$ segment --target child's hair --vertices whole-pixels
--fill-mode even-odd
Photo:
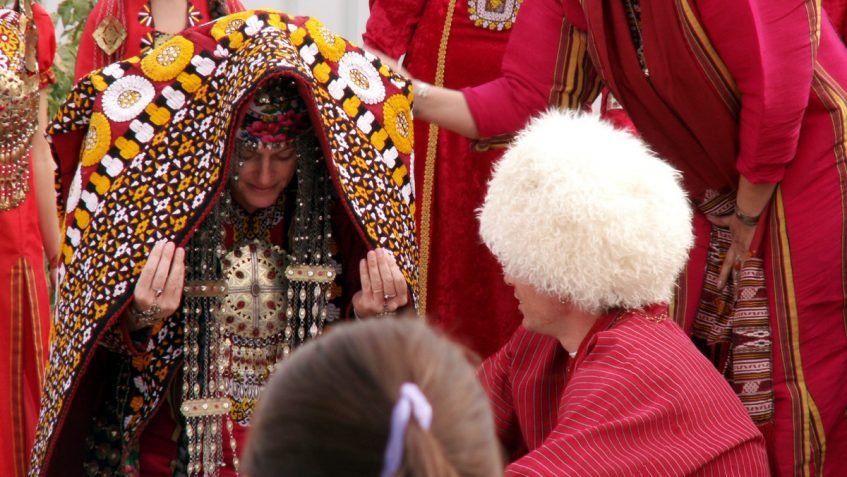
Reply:
[[[501,476],[503,465],[488,399],[462,349],[433,331],[421,319],[373,319],[337,326],[321,338],[303,346],[275,372],[262,395],[243,457],[245,474],[250,477],[291,476],[380,476],[392,425],[392,415],[403,385],[408,382],[417,386],[432,408],[432,421],[428,431],[413,415],[405,428],[396,428],[404,442],[399,470],[391,475],[404,477]]]
[[[231,13],[227,0],[208,0],[208,10],[210,15],[212,19],[216,19],[225,16],[229,15]]]

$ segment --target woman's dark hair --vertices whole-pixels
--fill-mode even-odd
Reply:
[[[415,383],[432,406],[432,425],[425,431],[413,417],[406,430],[402,464],[395,475],[405,477],[502,476],[502,465],[489,402],[463,350],[431,329],[420,318],[401,319],[375,319],[338,325],[324,336],[300,348],[278,368],[262,395],[243,457],[243,471],[250,477],[290,476],[305,477],[332,476],[380,476],[389,435],[392,411],[404,383]]]

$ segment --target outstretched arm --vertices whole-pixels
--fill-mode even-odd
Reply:
[[[749,256],[756,229],[755,221],[742,219],[758,217],[770,201],[777,184],[781,181],[789,162],[796,156],[802,122],[809,99],[815,62],[814,54],[819,40],[819,28],[813,28],[814,11],[808,0],[776,0],[769,2],[736,2],[729,0],[698,1],[698,6],[705,29],[735,82],[741,101],[739,140],[740,149],[735,163],[740,175],[736,199],[736,209],[743,217],[732,216],[712,221],[730,228],[733,240],[722,269],[720,285],[725,285],[733,265]]]
[[[485,84],[459,91],[425,86],[416,81],[415,106],[416,117],[469,137],[484,138],[515,133],[524,127],[529,120],[549,107],[580,108],[594,99],[600,91],[599,79],[587,53],[586,33],[575,25],[571,5],[558,0],[527,0],[520,11],[503,60],[501,77]]]
[[[39,220],[45,254],[49,261],[51,285],[56,286],[56,271],[58,263],[60,250],[59,226],[56,203],[56,195],[54,187],[54,164],[49,145],[44,135],[47,122],[47,99],[46,90],[41,90],[38,119],[38,129],[32,139],[32,153],[35,193],[38,205]]]
[[[419,81],[414,81],[415,92],[414,103],[414,113],[415,117],[434,124],[464,136],[475,139],[480,137],[474,116],[462,91],[439,87]]]

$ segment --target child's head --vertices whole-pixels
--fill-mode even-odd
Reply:
[[[302,347],[281,365],[269,382],[261,398],[244,458],[245,470],[250,477],[281,476],[496,476],[502,474],[502,464],[489,403],[463,350],[431,330],[421,319],[381,319],[340,325],[319,339]],[[431,424],[426,416],[431,410]]]

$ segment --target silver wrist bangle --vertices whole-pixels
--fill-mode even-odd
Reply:
[[[748,226],[755,227],[758,223],[760,215],[752,216],[742,213],[740,209],[736,208],[734,214],[737,219],[743,224]]]
[[[391,317],[396,316],[396,312],[392,311],[384,311],[386,312],[379,313],[375,315],[372,316],[374,317]],[[357,314],[355,307],[353,307],[353,315],[355,320],[361,320],[364,319]]]
[[[414,98],[424,98],[428,96],[431,85],[423,81],[417,80],[413,80],[414,92]]]
[[[414,113],[418,111],[418,107],[417,104],[419,99],[427,98],[429,91],[431,85],[425,82],[418,80],[413,80],[414,93],[412,107],[412,112]]]
[[[158,315],[161,311],[160,306],[155,302],[146,310],[138,310],[134,301],[129,308],[130,317],[135,320],[136,326],[140,327],[148,327],[156,324],[159,320]]]

